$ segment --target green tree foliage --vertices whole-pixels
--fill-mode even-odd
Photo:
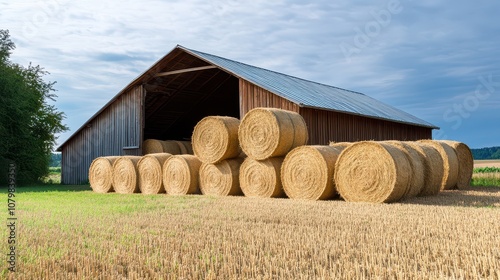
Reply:
[[[58,111],[55,106],[48,103],[57,97],[54,93],[54,82],[44,82],[43,77],[48,73],[39,66],[29,65],[25,67],[10,61],[10,55],[16,46],[10,39],[8,30],[0,30],[0,157],[15,162],[18,168],[18,182],[23,183],[33,182],[48,174],[48,168],[52,150],[56,140],[55,134],[66,131],[67,127],[61,123],[65,115]]]
[[[49,167],[61,167],[62,155],[61,153],[52,153],[51,156]]]
[[[476,160],[495,159],[500,159],[500,147],[489,147],[487,148],[475,149],[471,149],[473,156],[474,159]]]

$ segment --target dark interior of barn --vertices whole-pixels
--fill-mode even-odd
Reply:
[[[239,80],[230,74],[210,65],[206,62],[183,52],[178,52],[161,70],[143,85],[146,92],[144,105],[145,111],[144,139],[179,140],[189,140],[194,127],[203,117],[211,115],[219,115],[239,117]]]

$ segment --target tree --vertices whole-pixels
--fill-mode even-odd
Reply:
[[[34,66],[30,64],[26,67],[10,61],[10,54],[15,49],[15,45],[10,39],[8,30],[0,30],[0,158],[8,159],[15,162],[18,168],[18,182],[23,183],[33,182],[48,174],[48,168],[51,154],[57,139],[55,135],[68,129],[62,122],[65,116],[54,106],[47,102],[55,101],[54,86],[55,82],[44,82],[43,77],[49,73],[39,66]]]

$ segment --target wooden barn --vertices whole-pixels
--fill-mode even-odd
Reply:
[[[88,180],[88,169],[93,159],[100,156],[119,155],[142,155],[141,146],[144,139],[156,139],[189,140],[195,124],[204,117],[210,115],[223,115],[241,118],[246,112],[255,107],[273,107],[296,111],[304,117],[309,129],[309,144],[326,144],[330,141],[386,140],[390,139],[405,140],[430,139],[435,126],[407,113],[369,97],[363,94],[298,78],[212,55],[178,46],[128,85],[91,118],[57,149],[62,152],[62,184],[79,184]]]

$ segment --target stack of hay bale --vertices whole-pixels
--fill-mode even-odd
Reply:
[[[201,164],[197,157],[193,155],[192,145],[190,141],[181,141],[169,140],[165,141],[150,139],[144,141],[143,150],[145,155],[139,163],[139,173],[141,179],[139,183],[142,194],[150,194],[165,193],[174,195],[199,194],[198,179],[198,175],[200,164]]]
[[[255,108],[247,113],[242,120],[239,130],[239,142],[244,153],[248,156],[243,163],[240,170],[240,182],[242,190],[247,197],[284,197],[286,189],[283,190],[281,175],[281,170],[284,158],[292,149],[306,144],[308,140],[308,134],[306,125],[304,120],[300,114],[294,112],[272,108]]]
[[[193,150],[198,159],[202,162],[199,172],[199,185],[201,192],[206,195],[226,196],[231,195],[241,195],[242,193],[239,183],[239,174],[240,166],[244,159],[241,153],[238,140],[238,130],[240,123],[239,119],[231,117],[221,116],[210,116],[204,118],[195,126],[192,137]]]
[[[397,201],[417,196],[436,195],[442,190],[468,187],[472,176],[473,160],[469,148],[463,143],[451,141],[422,140],[415,142],[391,141],[368,141],[355,143],[345,149],[339,157],[335,167],[334,180],[341,197],[348,201],[384,203]]]
[[[274,108],[255,108],[247,113],[241,121],[233,117],[209,116],[199,121],[193,131],[192,143],[183,141],[165,141],[150,139],[143,142],[144,156],[101,157],[94,160],[89,168],[89,179],[92,189],[99,193],[109,192],[154,194],[165,193],[175,195],[198,194],[225,196],[243,194],[248,197],[285,197],[315,200],[334,198],[339,194],[345,201],[382,203],[393,202],[418,196],[436,195],[443,190],[468,188],[472,176],[473,164],[472,154],[468,146],[461,142],[428,140],[412,141],[372,141],[331,143],[327,145],[307,145],[308,133],[304,119],[298,113]]]
[[[183,154],[193,154],[192,146],[190,141],[162,140],[152,139],[148,139],[143,142],[142,150],[144,155],[155,153],[168,153],[172,155]]]

